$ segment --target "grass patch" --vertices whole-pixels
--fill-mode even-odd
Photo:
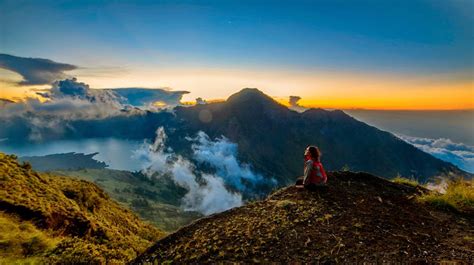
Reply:
[[[438,208],[454,210],[463,213],[474,214],[474,180],[467,181],[465,180],[459,179],[457,180],[453,180],[448,182],[447,187],[445,193],[432,192],[419,196],[418,199],[421,202],[430,204]]]
[[[61,239],[60,237],[54,237],[46,231],[42,231],[38,229],[31,223],[26,221],[22,221],[15,217],[0,212],[0,263],[4,262],[10,264],[16,262],[34,264],[41,263],[41,259],[36,256],[41,256],[55,248]]]
[[[398,176],[393,179],[392,178],[392,182],[399,184],[407,185],[410,186],[415,187],[420,185],[418,181],[414,179],[410,179],[399,176]]]

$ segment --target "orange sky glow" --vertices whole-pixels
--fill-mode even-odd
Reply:
[[[139,69],[129,70],[117,76],[110,74],[100,76],[81,69],[72,71],[70,76],[76,76],[79,81],[89,84],[91,88],[135,87],[168,87],[174,90],[184,90],[192,92],[184,96],[183,102],[193,102],[195,98],[201,97],[207,100],[221,100],[246,87],[256,87],[271,96],[284,105],[288,105],[288,96],[298,96],[302,98],[298,104],[307,107],[313,107],[343,109],[352,109],[356,108],[367,109],[404,110],[441,110],[474,109],[474,82],[471,78],[447,76],[440,76],[420,77],[416,76],[372,75],[365,73],[351,73],[319,71],[314,73],[277,70],[266,71],[250,70],[190,69]],[[24,97],[35,96],[34,89],[47,89],[49,86],[19,86],[14,83],[22,79],[18,74],[5,70],[0,70],[0,98],[19,100]]]

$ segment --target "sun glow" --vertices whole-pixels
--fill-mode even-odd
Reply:
[[[452,78],[444,76],[425,78],[424,77],[383,75],[316,71],[312,72],[299,72],[288,70],[273,70],[263,71],[256,69],[245,70],[201,69],[166,69],[155,68],[151,69],[132,69],[118,76],[108,75],[101,76],[93,75],[77,70],[71,72],[79,81],[87,83],[93,88],[134,87],[152,87],[159,88],[168,87],[174,90],[186,90],[192,93],[184,95],[183,102],[195,102],[196,98],[200,97],[207,101],[222,100],[245,87],[255,87],[270,95],[283,104],[288,105],[288,96],[293,95],[301,97],[300,105],[308,107],[351,109],[356,108],[393,110],[397,109],[416,110],[474,109],[474,82],[468,78]],[[1,98],[18,98],[34,95],[34,90],[47,88],[49,86],[20,87],[4,80],[1,84]],[[15,76],[15,80],[21,77]]]

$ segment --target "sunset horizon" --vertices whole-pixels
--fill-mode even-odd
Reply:
[[[262,74],[238,71],[223,74],[198,70],[186,78],[186,70],[180,70],[174,79],[180,81],[172,81],[173,75],[166,72],[160,74],[171,80],[169,82],[157,81],[152,77],[146,82],[135,82],[132,75],[128,80],[114,77],[96,78],[74,74],[65,75],[64,78],[77,78],[79,82],[87,83],[92,89],[108,89],[130,87],[139,87],[149,89],[164,89],[186,91],[191,93],[184,95],[182,102],[190,104],[195,103],[194,99],[199,97],[211,101],[224,101],[229,96],[245,88],[256,88],[261,90],[283,105],[290,106],[287,99],[291,96],[301,97],[298,104],[306,108],[347,109],[383,110],[428,110],[432,111],[465,110],[474,110],[474,80],[453,81],[440,78],[439,84],[434,84],[434,81],[424,78],[404,81],[401,77],[395,78],[384,75],[382,79],[372,79],[359,75],[351,75],[346,79],[331,75],[318,77],[316,74],[304,76],[298,73],[285,73],[287,81],[278,74]],[[16,101],[37,96],[34,91],[48,89],[52,85],[19,85],[23,80],[22,76],[12,71],[0,69],[0,83],[2,87],[0,98],[8,99]],[[285,82],[300,84],[293,86],[300,89],[286,89]],[[276,82],[275,79],[281,79],[282,85],[270,85]],[[244,78],[235,77],[240,73]],[[81,68],[72,71],[80,72]],[[204,77],[208,77],[205,81],[201,81]],[[240,87],[232,84],[239,83]],[[223,85],[219,86],[222,81]]]
[[[149,88],[166,88],[191,92],[183,96],[183,102],[192,102],[198,97],[209,100],[223,100],[244,87],[256,87],[279,101],[290,96],[301,97],[300,104],[306,107],[349,109],[355,108],[385,110],[474,110],[474,89],[473,14],[466,11],[474,7],[470,1],[449,1],[439,2],[419,0],[415,1],[383,2],[360,1],[355,3],[322,1],[293,3],[280,1],[269,4],[265,1],[257,1],[248,6],[231,2],[158,1],[116,2],[89,1],[85,3],[68,1],[23,2],[19,5],[14,1],[0,1],[0,8],[10,11],[0,18],[2,34],[0,41],[0,53],[7,55],[0,63],[0,97],[10,99],[34,95],[33,89],[48,89],[54,80],[73,77],[95,89],[132,87]],[[27,73],[15,69],[16,58],[24,58],[23,63],[29,64],[28,59],[38,58],[51,61],[50,70],[29,68]],[[50,76],[33,82],[24,79],[33,72]]]
[[[0,0],[0,264],[439,264],[474,264],[474,87],[474,0]]]

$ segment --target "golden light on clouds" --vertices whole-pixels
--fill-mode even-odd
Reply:
[[[270,70],[264,71],[257,69],[247,71],[241,70],[203,69],[184,68],[175,69],[150,68],[146,69],[128,69],[117,75],[110,74],[104,75],[94,75],[89,72],[83,72],[79,69],[69,72],[80,80],[94,88],[135,87],[163,88],[168,86],[174,90],[186,90],[192,92],[184,96],[183,101],[189,102],[198,97],[208,100],[224,99],[243,88],[248,87],[255,87],[283,102],[292,94],[302,98],[299,104],[309,107],[334,108],[397,109],[417,110],[424,109],[474,109],[474,82],[469,78],[450,78],[450,76],[435,76],[427,78],[422,78],[414,76],[374,75],[365,73],[361,74],[320,71],[316,72],[301,72],[277,70]],[[0,97],[8,98],[25,96],[29,88],[12,87],[10,83],[1,83],[2,87]]]
[[[16,85],[18,82],[22,81],[22,77],[18,74],[14,72],[0,68],[0,98],[10,99],[16,101],[20,100],[26,97],[37,97],[35,90],[40,89],[45,89],[51,86],[45,85],[23,86]]]

